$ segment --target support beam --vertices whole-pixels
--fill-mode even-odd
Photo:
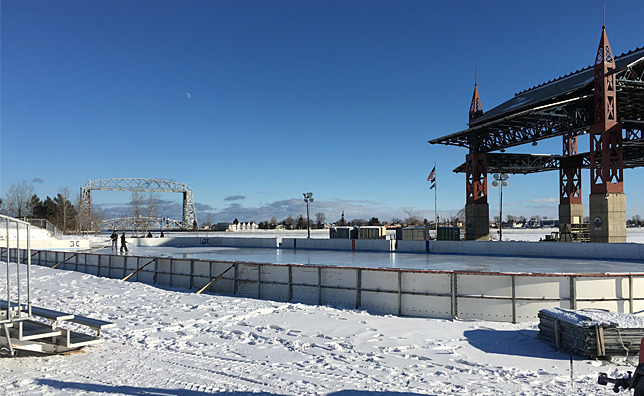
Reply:
[[[467,197],[465,211],[466,223],[465,240],[489,240],[489,206],[487,200],[487,155],[484,153],[471,153],[466,156],[466,189]]]
[[[577,154],[577,137],[569,134],[563,136],[563,155],[560,161],[559,173],[560,177],[560,184],[559,225],[561,235],[569,235],[563,232],[570,229],[569,224],[579,224],[583,223],[583,206],[581,198],[581,179],[582,159]]]

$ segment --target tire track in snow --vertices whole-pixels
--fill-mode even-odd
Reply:
[[[315,393],[318,386],[313,384],[303,387],[296,383],[298,379],[289,380],[282,375],[284,371],[278,372],[272,371],[273,365],[230,359],[211,357],[184,352],[167,350],[156,358],[159,361],[180,367],[185,376],[203,378],[212,389],[213,377],[218,377],[224,380],[223,383],[228,384],[234,383],[240,386],[237,390],[276,392],[286,392],[299,395]],[[172,379],[167,383],[180,384],[185,389],[203,388],[204,384]],[[270,381],[265,381],[258,379],[260,372],[262,377],[270,377]],[[299,381],[306,385],[309,381]],[[221,381],[214,381],[218,385]],[[223,365],[224,369],[218,369]]]

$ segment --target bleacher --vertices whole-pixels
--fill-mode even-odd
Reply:
[[[0,248],[0,263],[2,278],[6,272],[5,280],[6,284],[4,289],[7,300],[0,300],[0,352],[5,352],[12,356],[19,350],[24,350],[43,353],[62,353],[77,350],[85,346],[96,344],[103,341],[100,336],[103,329],[116,326],[114,323],[87,317],[34,306],[31,301],[31,281],[30,277],[31,255],[30,245],[27,241],[27,236],[33,237],[31,223],[0,214],[0,229],[6,231],[2,238],[7,247]]]
[[[115,327],[114,323],[78,315],[38,307],[31,305],[31,316],[26,306],[22,306],[20,310],[24,316],[19,320],[6,323],[11,344],[14,349],[46,353],[59,353],[68,352],[79,349],[85,346],[97,344],[103,341],[101,337],[101,331],[106,328]],[[6,300],[0,300],[0,321],[9,317],[16,316],[18,308],[14,302],[10,308]],[[0,335],[0,343],[7,344],[7,334],[3,331]],[[77,331],[79,327],[85,331]]]

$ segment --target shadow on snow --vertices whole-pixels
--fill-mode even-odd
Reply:
[[[485,328],[465,331],[464,335],[472,346],[484,352],[504,355],[521,356],[535,358],[562,360],[568,360],[570,356],[561,352],[556,351],[553,347],[537,338],[538,330],[497,330]]]
[[[240,392],[234,391],[210,392],[205,392],[193,390],[175,389],[168,389],[145,387],[139,387],[120,385],[109,385],[88,383],[60,381],[51,379],[38,379],[37,384],[44,385],[62,391],[72,392],[77,391],[94,392],[108,394],[139,395],[174,396],[194,396],[208,394],[242,396],[281,396],[281,394],[265,392]],[[417,395],[416,393],[402,392],[374,391],[348,390],[343,390],[330,393],[326,396],[413,396]]]

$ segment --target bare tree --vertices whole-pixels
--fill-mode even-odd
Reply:
[[[24,181],[17,184],[16,183],[12,184],[6,199],[7,211],[10,216],[19,217],[25,216],[28,211],[28,205],[31,199],[33,192],[33,186]]]
[[[70,201],[71,196],[71,192],[68,187],[64,187],[60,189],[58,195],[53,199],[56,204],[56,214],[57,226],[63,230],[63,232],[66,232],[71,223],[76,216],[76,211],[73,205]]]
[[[146,213],[145,202],[146,204],[146,198],[144,194],[138,191],[133,191],[131,195],[130,208],[130,213],[133,220],[135,235],[138,238],[138,232],[142,225],[141,222],[141,217],[144,217]]]
[[[316,221],[318,226],[322,226],[324,223],[326,219],[326,218],[325,214],[321,212],[317,212],[315,215]]]
[[[408,225],[412,225],[416,226],[420,225],[422,221],[420,215],[416,212],[410,209],[411,210],[404,210],[404,211],[407,215],[407,216],[404,221]]]
[[[146,231],[150,228],[152,224],[153,218],[159,217],[160,199],[158,193],[154,192],[150,192],[145,201],[145,205],[146,219],[144,220],[142,225],[145,231]]]
[[[105,218],[105,212],[102,208],[98,207],[97,207],[91,211],[91,219],[88,220],[89,228],[90,229],[95,232],[100,232],[100,222],[104,220]]]
[[[461,222],[465,222],[465,208],[463,208],[459,210],[456,215],[459,221]]]

